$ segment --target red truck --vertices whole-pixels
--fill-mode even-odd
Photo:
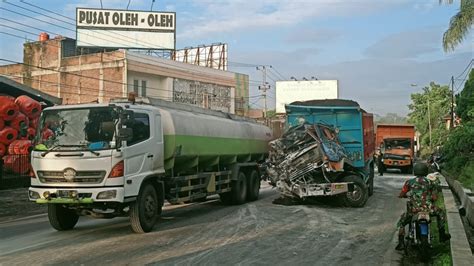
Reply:
[[[412,173],[413,169],[415,138],[415,129],[414,125],[408,124],[378,124],[376,132],[376,143],[379,150],[378,155],[378,171],[381,176],[388,168],[400,169],[402,173]]]

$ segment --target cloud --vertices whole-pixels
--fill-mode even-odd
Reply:
[[[380,58],[415,58],[427,54],[441,50],[440,46],[442,38],[442,31],[438,28],[431,27],[419,30],[407,31],[402,32],[390,35],[380,40],[365,50],[365,55],[369,57]]]
[[[247,0],[230,0],[212,1],[194,0],[194,6],[199,9],[202,9],[201,16],[189,24],[183,25],[184,30],[178,33],[178,38],[186,39],[199,38],[213,34],[226,32],[247,31],[295,25],[311,18],[363,15],[369,13],[379,10],[392,8],[398,5],[406,4],[408,0],[395,1],[383,0],[375,1],[365,0],[355,1],[335,0],[331,1],[323,0],[302,0],[294,1],[272,0],[249,1]]]
[[[303,43],[311,44],[326,43],[326,42],[335,40],[341,37],[343,35],[340,31],[333,29],[320,29],[302,28],[289,33],[285,38],[285,42],[292,44],[298,43],[299,44],[305,44]]]

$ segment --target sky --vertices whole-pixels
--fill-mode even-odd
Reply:
[[[272,65],[269,76],[268,104],[270,109],[275,105],[275,81],[294,77],[300,81],[304,78],[338,79],[340,98],[358,101],[365,110],[381,115],[388,113],[407,114],[411,93],[419,92],[432,81],[442,84],[449,84],[451,76],[458,77],[455,81],[455,89],[460,91],[466,75],[459,76],[473,58],[474,42],[472,30],[463,43],[452,52],[445,53],[442,48],[442,37],[449,24],[449,20],[459,9],[459,0],[450,5],[440,5],[438,0],[239,0],[155,0],[153,11],[176,11],[177,24],[176,41],[177,49],[186,47],[223,42],[228,44],[229,70],[250,75],[250,96],[261,95],[257,88],[262,79],[262,73],[250,65]],[[74,26],[37,14],[43,11],[19,1],[9,0],[0,4],[0,31],[35,40],[40,31],[32,27],[71,37],[75,37]],[[129,5],[130,10],[150,10],[152,0],[99,0],[66,1],[22,0],[74,19],[76,7],[100,8],[102,1],[103,8],[124,9]],[[0,33],[0,58],[22,61],[24,39]],[[262,108],[264,100],[254,97],[249,100],[254,108]],[[28,27],[9,22],[4,18],[32,25]],[[13,13],[5,9],[28,15],[32,18]],[[36,19],[52,22],[56,25],[41,22]],[[34,13],[11,4],[31,9]]]

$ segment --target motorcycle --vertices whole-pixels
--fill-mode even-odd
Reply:
[[[441,160],[441,157],[439,156],[433,155],[428,161],[428,162],[430,165],[431,169],[435,172],[440,172],[441,170],[440,164]]]
[[[430,223],[431,224],[430,211],[423,211],[413,215],[411,222],[409,225],[409,231],[405,239],[405,254],[408,255],[412,252],[416,250],[421,260],[425,262],[429,260],[431,256],[431,244],[432,240],[431,229]]]

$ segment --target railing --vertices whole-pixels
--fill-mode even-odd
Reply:
[[[1,158],[0,159],[0,189],[20,187],[26,187],[30,185],[30,179],[29,175],[30,169],[30,154],[23,154],[21,155],[7,155]]]

